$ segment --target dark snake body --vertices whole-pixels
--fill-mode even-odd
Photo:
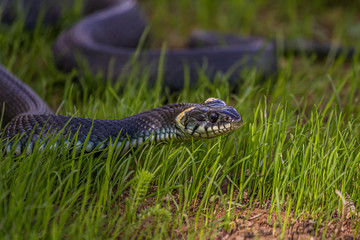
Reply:
[[[107,146],[111,142],[118,140],[119,147],[125,141],[123,152],[129,150],[130,144],[134,148],[138,147],[148,140],[152,142],[170,141],[172,139],[175,141],[186,140],[182,132],[177,129],[173,120],[179,113],[195,104],[178,103],[180,104],[167,105],[140,113],[123,119],[109,120],[74,117],[58,115],[20,115],[10,122],[6,129],[5,137],[10,138],[20,135],[22,136],[19,147],[15,151],[18,156],[31,135],[30,143],[34,144],[39,137],[43,138],[49,133],[64,132],[64,135],[70,135],[70,139],[76,135],[77,139],[76,145],[81,148],[90,132],[89,139],[86,148],[86,152],[90,152],[96,148],[101,149]]]
[[[90,15],[83,19],[59,36],[53,46],[54,55],[58,66],[62,69],[69,71],[73,68],[82,68],[81,60],[85,60],[90,72],[95,75],[100,72],[116,81],[120,74],[131,72],[132,66],[128,64],[132,58],[147,27],[145,17],[134,0],[125,0],[110,7]],[[159,66],[162,57],[164,58],[163,71],[163,84],[173,90],[182,89],[185,77],[189,77],[191,82],[195,82],[202,73],[212,79],[217,73],[228,74],[228,81],[233,84],[237,82],[241,71],[245,69],[257,69],[259,74],[270,75],[276,68],[276,57],[273,51],[274,46],[270,43],[259,38],[237,38],[237,42],[231,42],[231,46],[220,47],[221,38],[213,42],[214,46],[208,46],[180,49],[166,49],[165,53],[158,49],[142,49],[137,57],[136,62],[141,71],[147,71],[150,81],[153,82],[157,79]]]
[[[170,139],[181,140],[183,137],[177,129],[173,120],[178,114],[188,108],[197,105],[184,103],[168,105],[140,113],[123,119],[115,120],[98,120],[83,118],[73,118],[69,116],[53,115],[49,107],[41,99],[37,94],[13,75],[7,71],[4,67],[0,66],[0,87],[7,91],[0,91],[0,103],[5,106],[4,113],[3,125],[7,125],[4,134],[4,139],[11,139],[18,135],[22,135],[19,147],[16,151],[18,153],[28,141],[31,135],[30,143],[34,144],[37,139],[49,132],[57,132],[62,130],[66,133],[70,133],[74,136],[78,131],[78,144],[82,144],[85,140],[91,130],[89,142],[85,150],[89,152],[99,145],[110,140],[115,141],[118,136],[119,143],[123,142],[125,139],[131,141],[134,147],[140,145],[150,137],[157,142]]]

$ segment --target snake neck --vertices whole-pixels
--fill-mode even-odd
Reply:
[[[188,109],[199,104],[185,103],[178,103],[176,104],[171,104],[156,108],[128,117],[119,120],[115,120],[119,125],[119,129],[120,139],[125,138],[135,139],[148,138],[150,142],[161,142],[174,140],[177,141],[183,141],[189,139],[189,136],[177,127],[175,119],[179,114]],[[137,145],[141,145],[141,143]]]

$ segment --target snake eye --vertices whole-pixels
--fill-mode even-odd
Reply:
[[[209,118],[212,123],[214,123],[218,120],[219,116],[217,113],[213,112],[212,111],[209,115]]]

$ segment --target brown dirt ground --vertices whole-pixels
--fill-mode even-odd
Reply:
[[[246,210],[242,213],[241,213],[233,225],[233,227],[229,232],[221,231],[216,235],[216,239],[227,239],[231,240],[250,239],[282,239],[280,226],[274,226],[275,218],[273,215],[268,222],[268,209],[254,208],[251,212],[249,216]],[[283,237],[286,239],[321,239],[325,226],[321,226],[317,229],[314,221],[308,220],[292,220],[287,228]],[[338,225],[339,221],[334,221],[328,224],[326,233],[325,234],[325,239],[354,239],[356,220],[347,219],[341,226]],[[282,218],[285,214],[283,211]],[[340,226],[340,232],[338,230]],[[360,239],[358,236],[357,239]]]
[[[277,218],[274,212],[269,218],[270,206],[270,202],[259,206],[251,207],[251,209],[247,208],[243,205],[233,208],[232,216],[236,216],[236,220],[230,223],[229,229],[217,228],[208,233],[204,233],[206,239],[227,240],[258,239],[313,239],[360,239],[360,236],[355,228],[359,228],[359,214],[355,209],[353,203],[348,202],[345,212],[347,213],[340,216],[335,213],[326,225],[322,224],[317,225],[316,222],[309,217],[304,216],[297,219],[293,219],[290,214],[284,235],[282,237],[281,225],[277,222]],[[175,229],[176,234],[171,237],[174,239],[184,239],[189,235],[193,236],[194,229],[189,229],[185,226],[181,229]],[[154,196],[145,200],[145,202],[139,206],[138,210],[140,211],[148,207],[155,205],[156,199]],[[225,214],[222,204],[216,203],[214,215],[216,216],[216,219],[221,219]],[[194,202],[189,210],[190,212],[189,217],[190,225],[194,225],[194,217],[190,217],[192,212],[194,213],[198,210],[199,204]],[[170,203],[170,210],[174,215],[176,211],[175,204]],[[282,222],[285,218],[285,209],[282,210],[281,215]],[[170,198],[164,197],[164,208],[167,204]],[[179,204],[176,193],[170,202],[174,200]],[[144,224],[148,225],[152,220],[148,218]],[[243,204],[249,204],[245,199]],[[122,198],[128,197],[123,195]],[[149,190],[154,191],[155,189]],[[246,192],[245,197],[246,200]]]

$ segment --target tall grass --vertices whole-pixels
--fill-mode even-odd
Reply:
[[[283,235],[292,222],[304,218],[314,220],[316,227],[313,234],[318,237],[325,236],[315,230],[339,219],[343,206],[334,190],[338,190],[359,209],[359,166],[360,162],[358,105],[359,79],[360,69],[356,58],[350,62],[330,57],[322,63],[312,57],[280,57],[281,68],[277,77],[258,83],[256,71],[246,73],[240,87],[234,91],[223,77],[212,82],[202,76],[196,86],[186,87],[180,92],[170,93],[159,84],[150,91],[147,86],[147,75],[133,74],[115,84],[104,83],[102,76],[81,75],[76,71],[65,73],[59,72],[54,65],[51,53],[51,44],[55,37],[71,20],[58,29],[51,29],[40,26],[33,32],[26,32],[20,19],[11,26],[1,25],[0,46],[0,60],[5,66],[34,89],[59,113],[75,116],[112,119],[125,117],[169,102],[200,102],[209,97],[219,97],[230,103],[241,113],[245,123],[240,130],[231,135],[211,140],[145,146],[127,156],[119,156],[111,145],[107,150],[107,157],[97,153],[76,155],[61,148],[40,150],[28,156],[14,157],[0,153],[0,238],[26,239],[91,238],[201,238],[214,237],[219,230],[231,230],[235,221],[244,211],[259,208],[266,210],[269,216],[275,216],[274,228],[280,226]],[[263,1],[246,2],[240,1],[200,1],[196,4],[191,1],[159,1],[143,2],[145,10],[154,9],[158,14],[151,19],[156,40],[167,34],[167,30],[155,27],[164,19],[169,19],[167,24],[178,27],[172,38],[190,31],[189,23],[206,28],[215,27],[220,31],[260,33],[269,37],[274,35],[303,36],[299,29],[305,29],[303,35],[313,37],[317,32],[312,28],[329,14],[324,1],[316,1],[313,8],[299,2],[283,4],[275,0],[272,5]],[[332,4],[331,11],[338,11],[337,24],[331,19],[326,21],[335,29],[333,33],[350,43],[358,38],[344,33],[355,12]],[[183,18],[172,20],[169,8],[176,8],[175,15]],[[197,12],[187,19],[188,11]],[[275,7],[261,14],[269,5]],[[355,234],[360,224],[355,224]],[[312,14],[316,9],[320,15]]]

